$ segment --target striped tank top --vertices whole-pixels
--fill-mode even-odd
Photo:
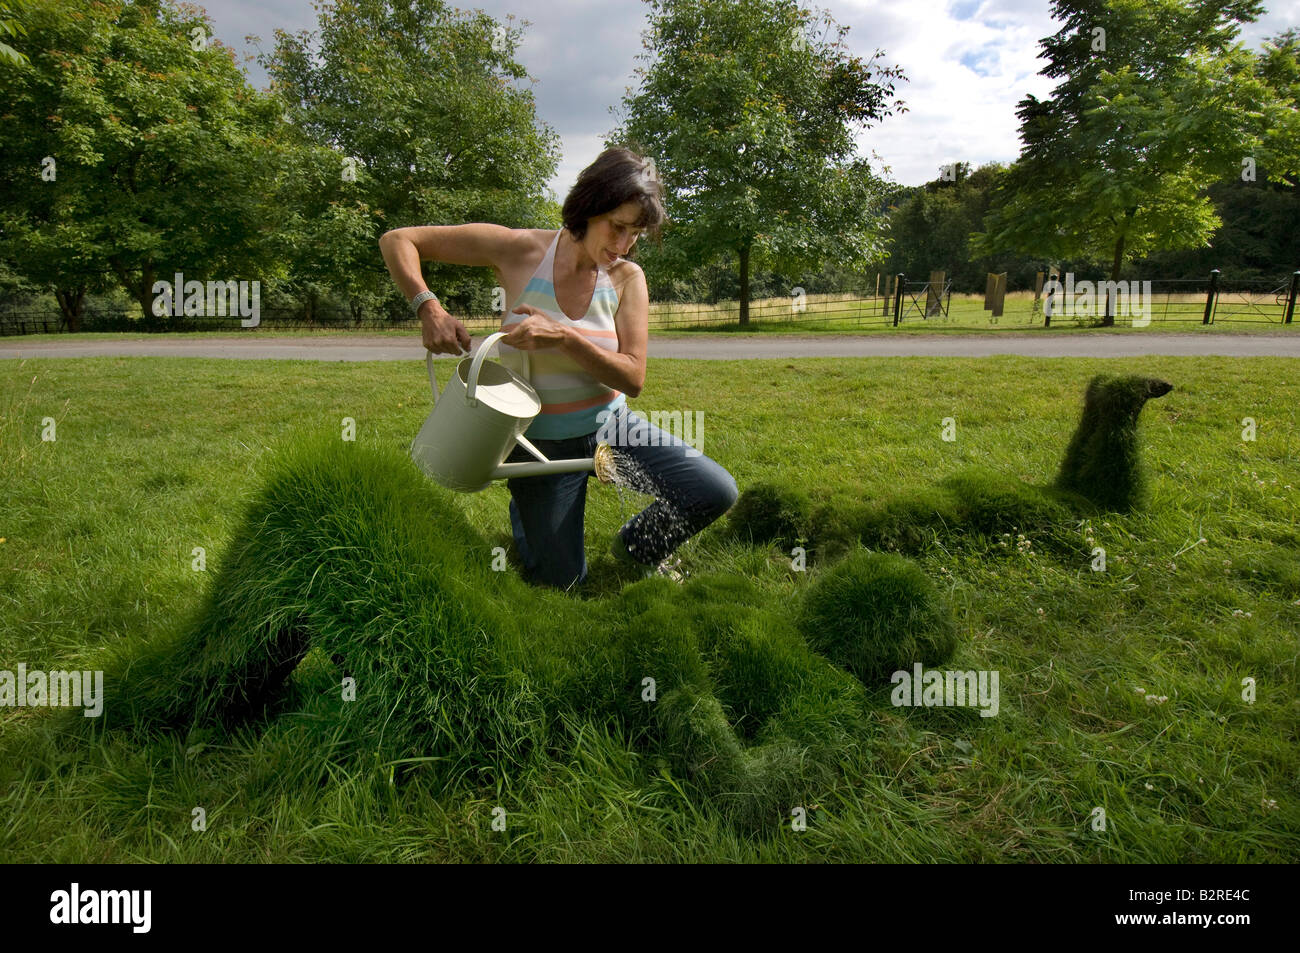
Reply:
[[[562,439],[590,434],[600,429],[600,412],[612,410],[626,404],[625,394],[602,384],[558,347],[524,351],[502,344],[498,345],[502,363],[528,381],[537,392],[542,404],[541,411],[524,434],[535,439]],[[614,319],[619,305],[619,299],[606,269],[599,264],[596,285],[586,314],[576,321],[563,313],[555,297],[554,260],[561,232],[557,232],[546,254],[520,296],[511,306],[501,327],[507,328],[524,320],[528,315],[512,313],[521,304],[528,304],[556,322],[574,328],[597,346],[617,353],[619,345]]]

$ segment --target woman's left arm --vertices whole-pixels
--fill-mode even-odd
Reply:
[[[526,313],[530,316],[511,327],[502,343],[524,350],[559,347],[601,383],[624,393],[630,398],[636,398],[644,386],[648,337],[648,291],[644,275],[639,266],[629,263],[636,269],[623,286],[615,319],[619,350],[615,353],[596,345],[574,328],[559,324],[527,305],[520,305],[514,313]]]

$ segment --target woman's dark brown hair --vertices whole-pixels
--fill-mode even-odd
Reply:
[[[563,224],[577,241],[584,238],[590,218],[610,212],[629,201],[637,202],[641,209],[635,226],[655,231],[666,219],[662,203],[662,185],[658,179],[653,160],[641,156],[626,147],[615,147],[606,150],[580,174],[564,203],[562,210]]]

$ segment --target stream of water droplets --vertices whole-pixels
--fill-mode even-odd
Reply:
[[[693,527],[686,515],[676,504],[667,499],[663,489],[649,472],[632,456],[612,447],[617,466],[613,483],[619,496],[620,516],[624,526],[628,525],[624,489],[655,498],[653,503],[634,517],[636,540],[627,545],[643,562],[657,562],[665,558],[692,534]]]

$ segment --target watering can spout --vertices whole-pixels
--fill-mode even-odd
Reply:
[[[581,458],[551,461],[524,437],[518,436],[518,444],[537,457],[537,462],[513,463],[502,463],[493,472],[493,480],[559,473],[593,471],[601,483],[615,483],[617,478],[617,466],[612,449],[608,443],[599,443],[592,458]]]
[[[612,482],[618,474],[611,448],[603,443],[591,458],[551,461],[522,434],[541,410],[541,400],[529,383],[499,363],[484,363],[489,350],[506,334],[498,331],[486,338],[474,356],[460,361],[448,385],[439,392],[430,351],[425,358],[435,405],[411,446],[411,456],[425,474],[447,488],[462,492],[478,492],[496,480],[547,474],[594,471],[602,482]],[[503,462],[517,445],[535,457],[535,461],[516,463]]]

